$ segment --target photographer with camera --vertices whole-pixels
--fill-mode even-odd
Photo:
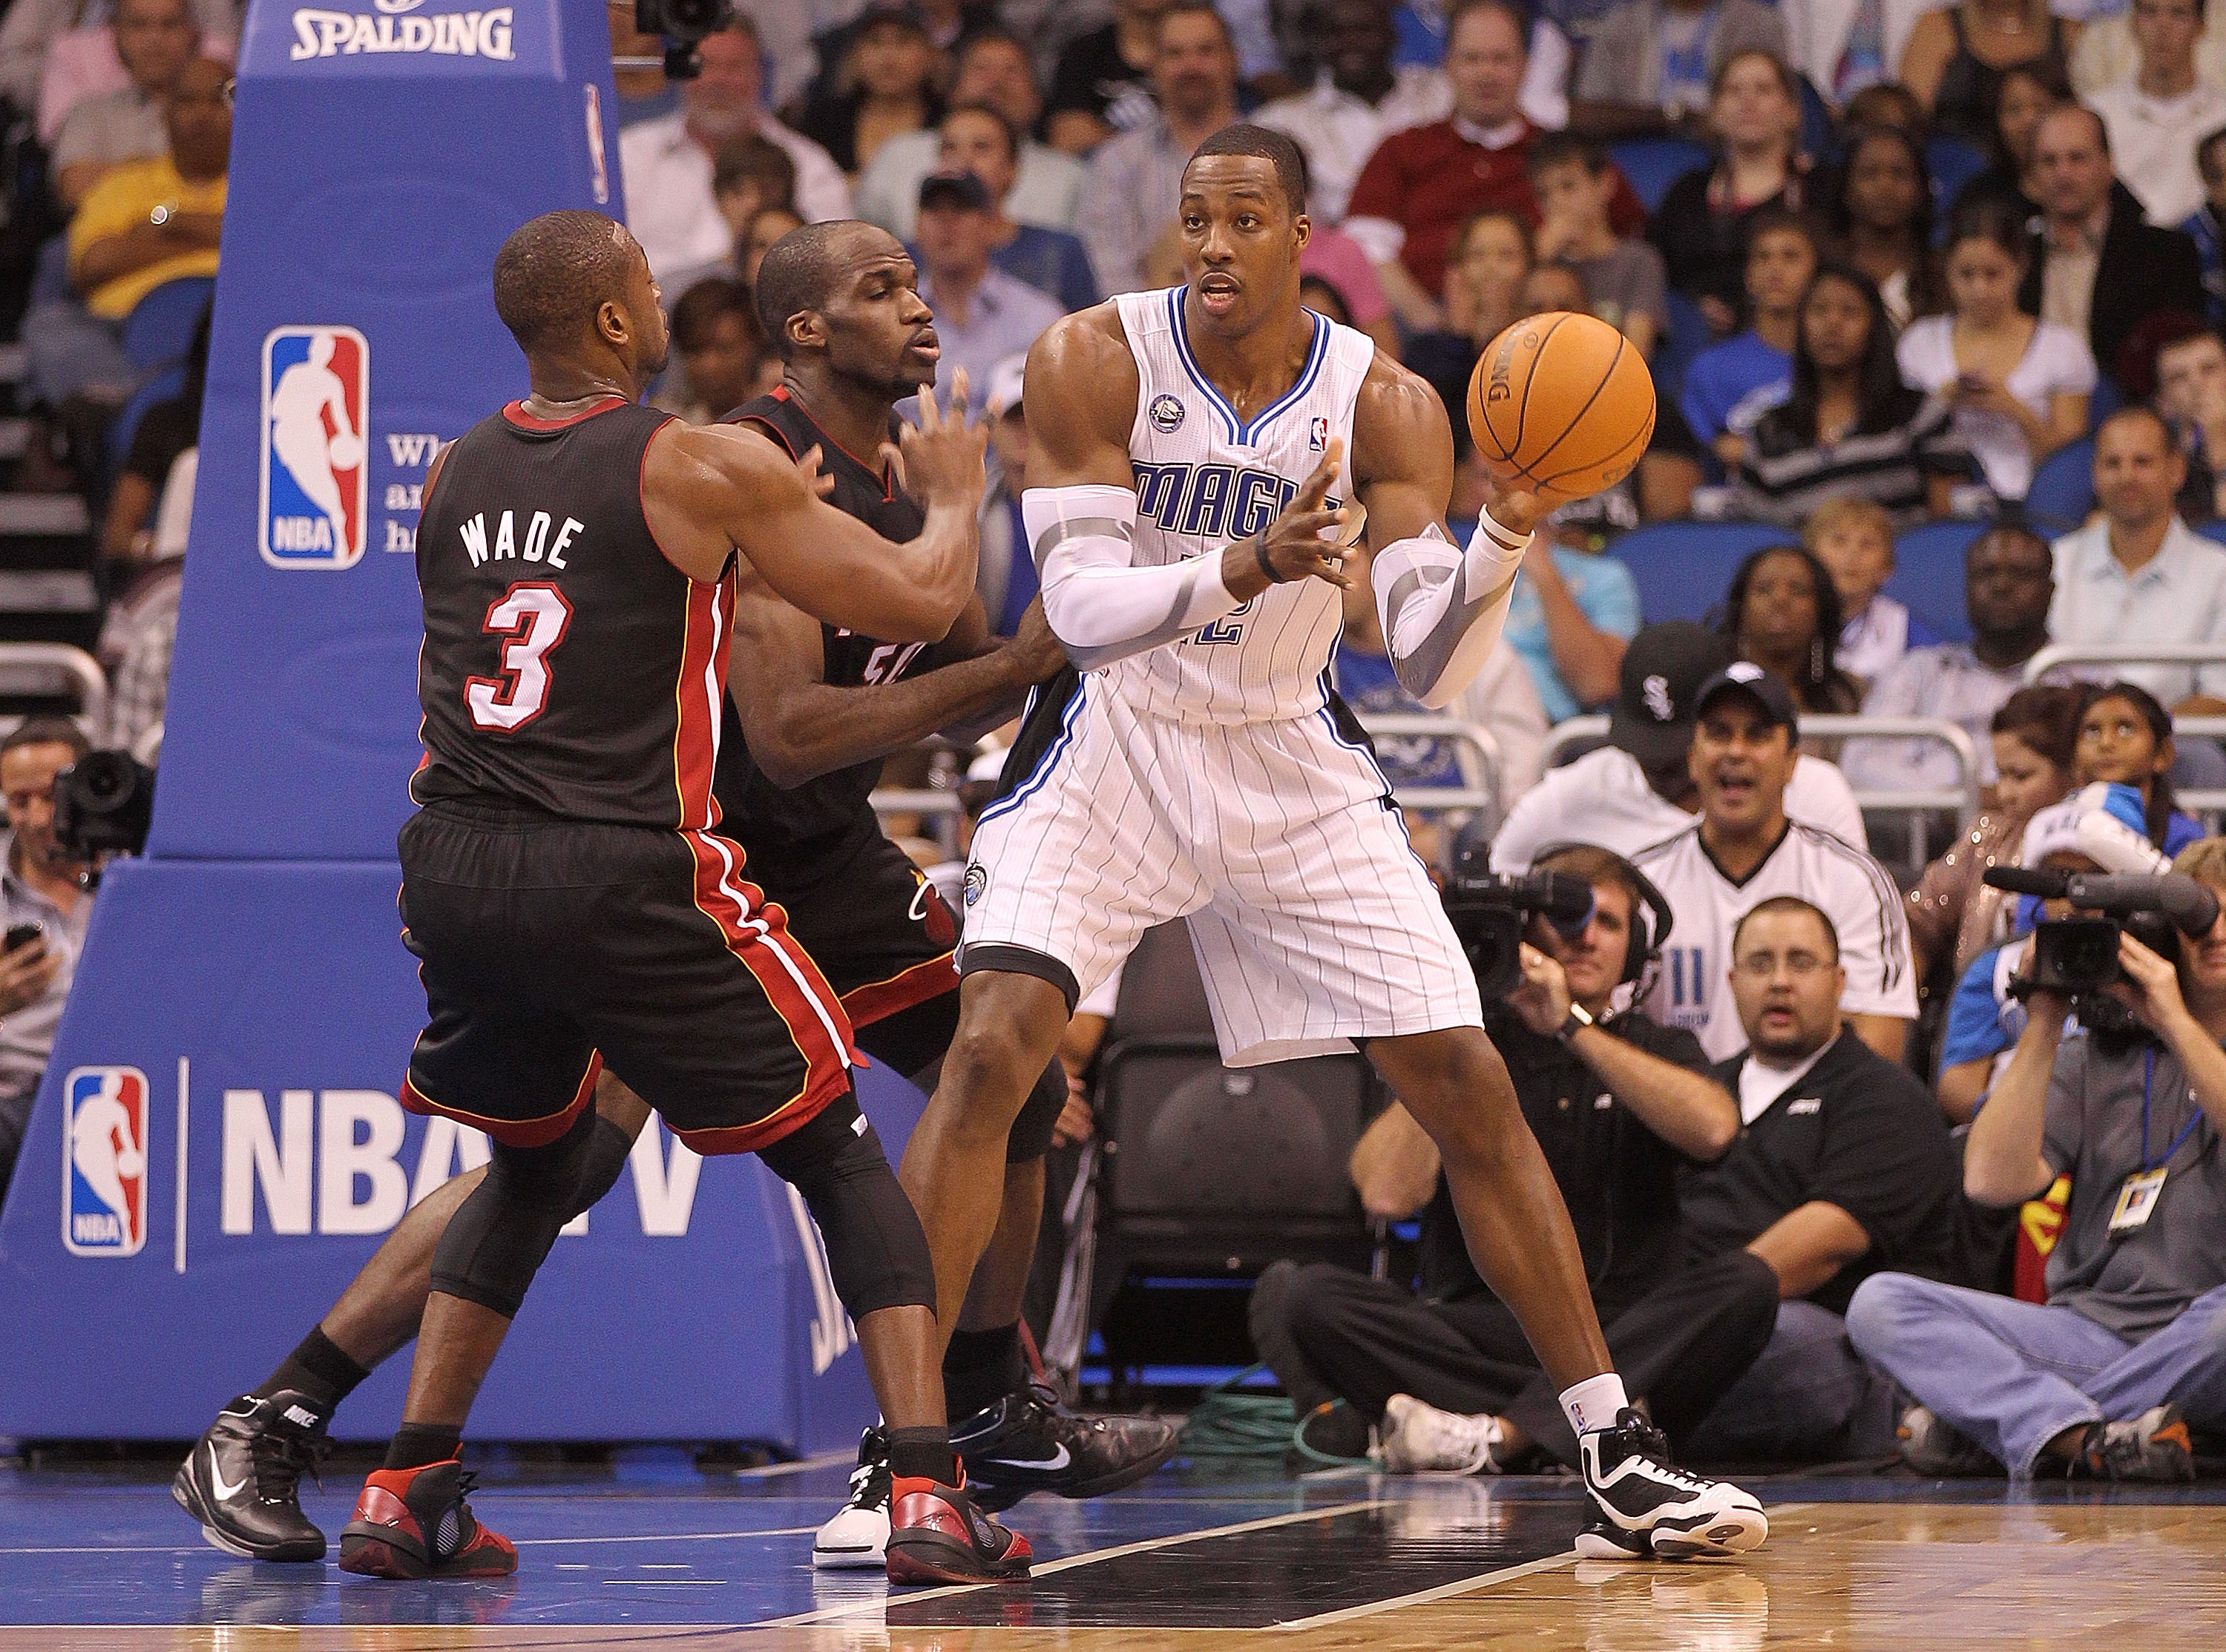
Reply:
[[[1848,1311],[1854,1344],[1921,1401],[1902,1420],[1906,1457],[1922,1473],[2063,1472],[2116,1480],[2185,1481],[2195,1477],[2190,1428],[2226,1432],[2226,922],[2212,899],[2192,915],[2184,878],[2216,896],[2226,893],[2226,839],[2190,844],[2172,864],[2178,878],[2154,879],[2151,910],[2170,911],[2181,932],[2147,945],[2119,925],[2116,981],[2100,989],[2132,1015],[2129,1029],[2108,1032],[2065,1025],[2076,1003],[2090,1003],[2095,966],[2080,931],[2041,927],[2018,964],[2028,1015],[2011,1059],[1973,1122],[1964,1156],[1964,1191],[1983,1205],[2017,1205],[2068,1172],[2073,1186],[2062,1231],[2046,1261],[2047,1303],[2036,1305],[1891,1273],[1865,1281]],[[2115,912],[2133,906],[2101,899],[2106,892],[2070,880],[2073,905]]]
[[[1678,1270],[1678,1167],[1720,1156],[1737,1132],[1733,1097],[1706,1077],[1707,1061],[1693,1036],[1616,1008],[1619,990],[1652,968],[1669,921],[1661,896],[1619,855],[1592,846],[1561,846],[1540,858],[1554,885],[1517,885],[1472,904],[1449,893],[1448,908],[1478,969],[1487,1027],[1508,1063],[1521,1106],[1574,1219],[1596,1308],[1619,1371],[1673,1439],[1703,1413],[1766,1342],[1777,1302],[1765,1268]],[[1549,1458],[1575,1465],[1578,1445],[1514,1315],[1493,1296],[1470,1263],[1434,1144],[1396,1102],[1374,1121],[1352,1154],[1351,1174],[1371,1218],[1400,1221],[1423,1206],[1420,1293],[1326,1264],[1276,1264],[1254,1295],[1254,1339],[1291,1395],[1308,1448],[1326,1454],[1359,1455],[1371,1424],[1381,1425],[1386,1462],[1405,1471],[1502,1472]],[[1528,929],[1471,921],[1491,905]],[[1565,911],[1569,892],[1588,896],[1589,914]],[[1638,1303],[1651,1330],[1629,1334]]]
[[[8,820],[0,865],[0,1198],[4,1198],[67,994],[93,903],[80,883],[86,867],[58,842],[54,829],[55,777],[88,754],[89,742],[73,721],[54,716],[27,719],[0,743],[0,796],[4,796]]]

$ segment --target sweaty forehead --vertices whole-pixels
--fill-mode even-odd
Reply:
[[[1184,170],[1182,187],[1184,196],[1220,194],[1232,198],[1256,196],[1262,199],[1281,200],[1282,189],[1273,162],[1262,156],[1236,155],[1208,155],[1193,159]]]
[[[830,251],[829,265],[836,286],[849,286],[887,270],[911,270],[912,260],[900,242],[883,230],[862,225],[856,232],[840,241]]]

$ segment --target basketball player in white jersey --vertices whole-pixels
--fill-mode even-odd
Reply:
[[[946,1336],[996,1219],[1004,1134],[1074,1009],[1155,923],[1187,917],[1225,1058],[1239,1065],[1362,1046],[1439,1147],[1478,1269],[1521,1319],[1580,1436],[1592,1515],[1585,1552],[1607,1557],[1730,1554],[1756,1547],[1768,1529],[1759,1503],[1737,1488],[1682,1476],[1610,1369],[1567,1212],[1482,1022],[1476,982],[1359,729],[1325,682],[1349,581],[1339,542],[1365,523],[1383,632],[1402,683],[1426,704],[1443,706],[1469,681],[1495,643],[1537,505],[1527,494],[1502,493],[1465,552],[1443,529],[1453,463],[1446,411],[1433,391],[1354,332],[1301,308],[1299,257],[1307,238],[1302,161],[1288,137],[1240,124],[1210,137],[1190,160],[1179,208],[1190,286],[1119,297],[1054,324],[1030,353],[1024,397],[1032,448],[1023,511],[1049,620],[1078,670],[1046,685],[976,835],[966,885],[960,1029],[901,1173],[932,1234]]]

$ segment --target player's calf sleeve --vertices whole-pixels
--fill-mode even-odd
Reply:
[[[857,1107],[855,1097],[847,1096],[830,1104],[805,1126],[760,1153],[760,1160],[800,1192],[819,1229],[836,1294],[854,1320],[888,1307],[918,1306],[934,1309],[937,1299],[932,1259],[917,1212],[895,1177],[876,1132]]]
[[[1064,1065],[1054,1057],[1040,1077],[1010,1129],[1006,1162],[1018,1164],[1043,1157],[1049,1151],[1058,1121],[1066,1103],[1069,1090]]]
[[[1486,512],[1480,519],[1466,552],[1460,552],[1433,527],[1422,537],[1399,541],[1377,554],[1371,574],[1387,652],[1400,685],[1430,709],[1443,708],[1472,681],[1504,631],[1514,580],[1530,539],[1503,528]]]
[[[594,1128],[580,1172],[581,1179],[570,1215],[576,1217],[591,1208],[610,1191],[627,1162],[634,1141],[627,1132],[609,1120],[595,1113]]]
[[[559,1231],[581,1207],[577,1201],[591,1158],[598,1115],[586,1109],[563,1137],[541,1147],[517,1148],[494,1143],[487,1177],[452,1217],[435,1251],[430,1280],[434,1289],[474,1303],[512,1318]]]

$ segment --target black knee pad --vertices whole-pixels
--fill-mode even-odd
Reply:
[[[1052,1145],[1056,1127],[1070,1094],[1065,1067],[1055,1057],[1040,1077],[1014,1123],[1008,1136],[1007,1163],[1021,1163],[1043,1157]]]
[[[436,1249],[430,1279],[434,1289],[482,1306],[512,1318],[559,1231],[582,1206],[577,1201],[592,1160],[598,1115],[585,1109],[563,1136],[543,1147],[520,1149],[493,1143],[487,1175],[453,1216]]]
[[[845,1096],[793,1133],[759,1153],[761,1160],[799,1191],[819,1229],[836,1292],[854,1320],[882,1308],[909,1306],[936,1307],[933,1262],[916,1211],[895,1177],[876,1132],[859,1110],[854,1097]]]
[[[583,1160],[571,1215],[575,1217],[590,1209],[611,1191],[627,1162],[633,1146],[633,1138],[618,1125],[597,1114],[588,1147]]]

